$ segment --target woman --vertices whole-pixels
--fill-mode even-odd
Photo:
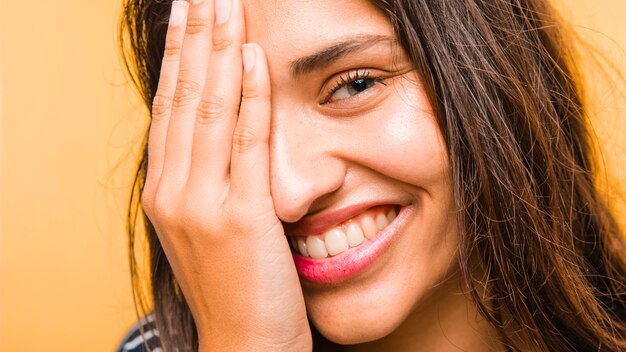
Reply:
[[[131,247],[135,242],[135,216],[146,219],[151,269],[151,298],[138,295],[140,311],[153,310],[155,329],[143,327],[151,344],[167,351],[304,350],[347,351],[614,351],[626,349],[625,267],[623,234],[594,186],[593,159],[579,79],[564,31],[544,0],[389,0],[301,1],[203,0],[191,1],[127,0],[124,21],[129,41],[128,61],[152,119],[131,202]],[[135,257],[130,254],[134,284],[139,287]]]

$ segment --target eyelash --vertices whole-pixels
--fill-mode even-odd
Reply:
[[[362,80],[371,79],[374,81],[374,84],[379,83],[386,84],[382,78],[372,76],[370,71],[366,70],[357,70],[355,71],[351,71],[339,77],[337,81],[332,87],[324,100],[322,104],[327,104],[335,93],[341,88],[346,85],[353,83],[358,80]]]

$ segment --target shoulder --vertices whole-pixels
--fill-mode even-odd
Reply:
[[[154,322],[154,318],[150,315],[134,325],[126,334],[116,351],[117,352],[146,352],[150,351],[155,352],[162,352],[162,349],[160,348],[159,333]]]

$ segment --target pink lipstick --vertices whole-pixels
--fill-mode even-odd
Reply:
[[[338,254],[324,257],[319,258],[319,253],[313,253],[313,247],[308,249],[312,252],[302,254],[302,243],[299,251],[297,246],[293,246],[296,239],[292,238],[292,253],[296,268],[300,277],[312,283],[326,285],[340,283],[356,277],[368,269],[385,251],[393,241],[399,235],[411,212],[411,208],[406,206],[402,207],[389,205],[377,207],[384,209],[377,212],[392,210],[389,219],[390,223],[378,218],[379,229],[374,233],[368,230],[367,224],[363,225],[366,239],[361,243],[355,245],[352,238],[350,242],[350,248]],[[304,236],[309,236],[318,234],[335,226],[344,229],[358,220],[359,214],[366,211],[375,212],[371,204],[361,204],[311,218],[285,227],[288,234],[297,238],[302,242]],[[396,217],[395,211],[399,211]],[[310,238],[307,243],[311,244]]]

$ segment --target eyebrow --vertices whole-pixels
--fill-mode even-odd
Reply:
[[[333,44],[310,55],[294,60],[289,64],[291,77],[293,78],[326,67],[344,57],[352,53],[362,51],[368,48],[381,43],[387,42],[391,44],[395,42],[394,38],[390,36],[380,35],[356,35],[340,41]]]

